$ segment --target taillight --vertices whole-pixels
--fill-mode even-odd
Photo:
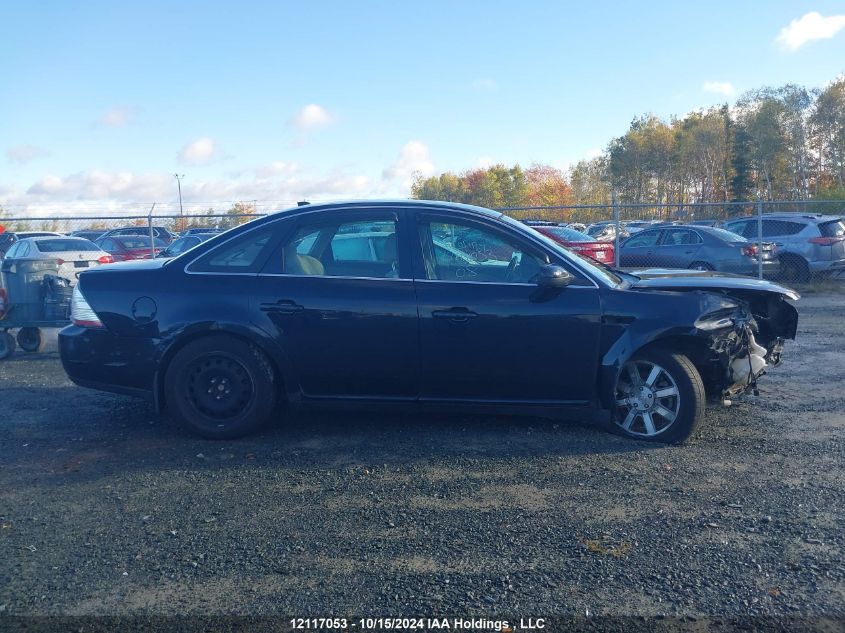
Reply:
[[[73,289],[71,304],[71,320],[73,324],[81,327],[94,328],[100,328],[104,327],[96,314],[87,302],[78,284]]]
[[[832,245],[845,240],[845,236],[841,236],[837,237],[818,237],[810,238],[809,242],[813,244],[825,246],[832,246]]]
[[[746,256],[756,256],[758,253],[758,249],[757,245],[749,245],[751,246],[746,246],[742,248],[742,254]]]
[[[97,261],[102,264],[114,263],[114,258],[110,255],[105,255],[100,257],[99,257]]]
[[[65,262],[65,260],[58,258],[56,261],[58,266],[60,266],[64,264]]]

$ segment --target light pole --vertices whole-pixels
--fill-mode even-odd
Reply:
[[[180,220],[183,215],[182,199],[181,188],[181,180],[186,176],[183,174],[174,173],[173,175],[177,182],[178,191],[180,208]]]

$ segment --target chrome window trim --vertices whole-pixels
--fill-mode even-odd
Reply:
[[[293,273],[259,273],[255,276],[262,277],[287,277],[291,278],[332,279],[379,281],[394,281],[412,282],[415,280],[410,278],[377,277],[355,276],[323,275],[291,274]]]

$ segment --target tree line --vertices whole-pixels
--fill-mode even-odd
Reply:
[[[427,178],[418,177],[412,185],[411,195],[419,199],[440,199],[492,207],[591,204],[609,204],[614,191],[620,203],[677,204],[754,200],[758,194],[765,200],[845,199],[845,73],[822,89],[810,89],[792,84],[774,88],[762,88],[745,93],[732,105],[726,104],[663,120],[651,114],[635,117],[626,133],[610,141],[602,155],[578,162],[565,172],[545,164],[527,167],[498,165],[457,173],[447,172]]]

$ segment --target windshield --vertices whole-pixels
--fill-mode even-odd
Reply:
[[[120,237],[119,241],[123,244],[125,248],[129,249],[150,248],[150,241],[148,237],[144,238],[138,237],[139,238],[131,237]],[[156,237],[153,242],[156,248],[163,248],[167,246],[167,244]]]

